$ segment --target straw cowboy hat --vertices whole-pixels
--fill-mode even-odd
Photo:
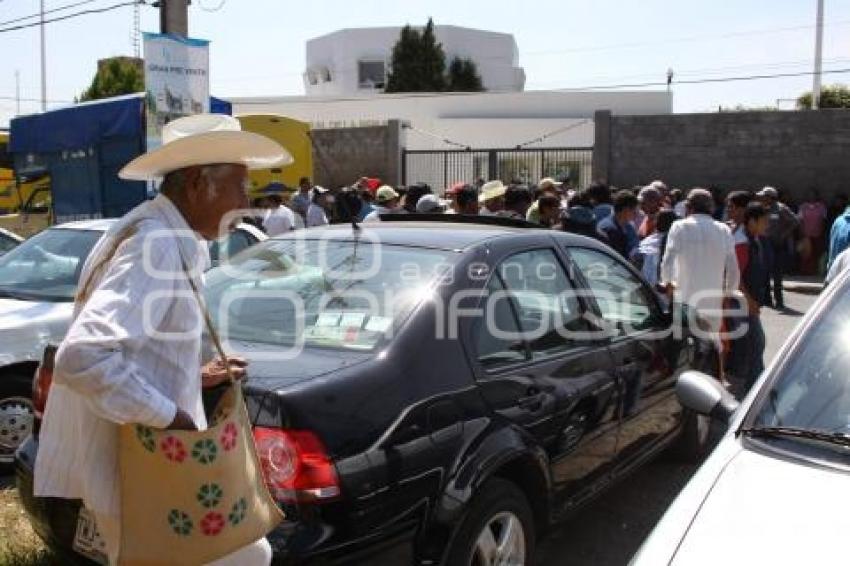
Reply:
[[[198,114],[177,119],[167,124],[162,131],[163,145],[134,159],[119,172],[119,177],[128,180],[148,181],[161,178],[170,172],[191,166],[221,164],[243,164],[250,170],[285,166],[293,162],[292,156],[279,144],[264,136],[255,133],[242,131],[239,120],[230,116],[218,114]]]
[[[479,202],[482,203],[505,195],[506,191],[506,186],[499,180],[495,180],[487,183],[482,186],[480,195],[479,196]]]

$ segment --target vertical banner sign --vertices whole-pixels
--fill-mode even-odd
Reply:
[[[168,35],[145,33],[144,40],[147,140],[148,151],[161,145],[161,134],[163,126],[172,120],[187,115],[209,112],[209,62],[208,41]]]

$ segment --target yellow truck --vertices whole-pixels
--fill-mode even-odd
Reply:
[[[11,155],[7,151],[9,136],[8,132],[0,132],[0,227],[13,232],[21,236],[27,237],[47,227],[50,221],[51,198],[50,189],[50,178],[46,174],[36,177],[20,179],[15,177]]]
[[[263,114],[237,116],[244,130],[264,135],[278,142],[291,153],[294,159],[294,163],[286,167],[252,171],[250,177],[252,186],[248,196],[252,198],[264,195],[261,191],[271,183],[281,183],[291,190],[296,190],[301,177],[313,177],[312,145],[309,135],[309,124],[279,115]]]

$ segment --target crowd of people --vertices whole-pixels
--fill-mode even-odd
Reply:
[[[828,207],[814,188],[798,206],[782,201],[778,190],[767,186],[757,192],[738,190],[725,193],[715,189],[693,189],[686,194],[657,180],[643,186],[620,190],[597,181],[582,189],[546,177],[533,185],[495,181],[452,184],[440,197],[424,182],[406,187],[385,186],[377,179],[363,177],[349,187],[330,191],[302,178],[297,192],[287,201],[279,194],[269,194],[253,204],[266,212],[257,222],[270,236],[298,228],[343,222],[378,222],[390,214],[450,214],[501,217],[585,236],[604,242],[638,268],[663,299],[691,305],[706,314],[734,306],[747,314],[737,318],[707,315],[712,331],[733,330],[745,320],[747,332],[732,342],[717,340],[724,353],[722,372],[741,393],[746,391],[762,371],[765,339],[760,317],[762,308],[786,309],[782,282],[789,270],[808,275],[823,274],[832,267],[828,280],[842,267],[850,264],[850,252],[840,253],[850,246],[850,214],[846,198],[840,196]]]

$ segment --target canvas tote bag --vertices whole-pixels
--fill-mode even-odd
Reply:
[[[160,430],[136,424],[122,425],[119,430],[119,456],[121,511],[121,534],[119,564],[130,566],[170,564],[202,564],[225,556],[258,540],[276,527],[285,518],[266,487],[254,445],[252,431],[240,384],[233,379],[227,367],[230,385],[219,401],[206,431],[180,431]],[[181,254],[183,269],[203,315],[206,327],[220,357],[226,359],[219,337],[193,278]],[[116,236],[115,243],[97,269],[108,263],[122,241],[132,236],[136,227],[130,226]],[[77,299],[84,302],[89,291],[86,284]]]

